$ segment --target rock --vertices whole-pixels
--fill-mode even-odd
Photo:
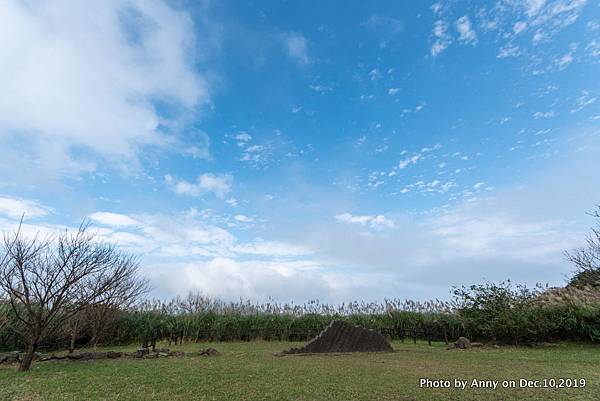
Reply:
[[[222,354],[217,350],[213,348],[206,348],[208,349],[200,350],[200,355],[209,356],[221,356]]]
[[[185,356],[185,352],[181,351],[171,351],[170,353],[169,351],[169,356],[177,357],[181,357]]]
[[[8,353],[0,354],[0,364],[5,363],[11,363],[20,362],[20,352],[18,351],[13,351]]]
[[[136,351],[131,353],[130,356],[136,358],[141,358],[147,355],[148,355],[149,351],[148,348],[141,348]]]
[[[122,357],[123,353],[121,352],[109,351],[106,353],[106,357],[110,359],[116,359]]]
[[[336,320],[328,326],[316,337],[311,340],[304,346],[300,348],[291,348],[280,353],[284,355],[289,354],[333,353],[358,352],[393,352],[393,348],[385,338],[385,337],[376,331],[353,325],[344,321]]]
[[[53,360],[64,360],[66,357],[66,355],[61,355],[52,354],[48,355],[45,355],[40,358],[39,361],[42,362]]]
[[[73,354],[69,354],[68,353],[67,358],[73,360],[92,360],[103,359],[107,358],[107,353],[105,352],[83,352],[81,353]]]
[[[465,337],[459,337],[457,341],[455,342],[454,347],[460,349],[467,349],[472,347],[471,343],[469,339]]]

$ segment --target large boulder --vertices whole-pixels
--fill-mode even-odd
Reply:
[[[304,346],[300,348],[292,348],[281,353],[284,354],[300,354],[323,353],[371,352],[393,352],[393,348],[389,343],[381,334],[376,331],[353,325],[344,321],[336,320],[328,326],[316,337],[311,340]]]
[[[460,349],[466,349],[471,348],[472,345],[469,339],[465,337],[459,337],[457,341],[455,342],[454,347]]]

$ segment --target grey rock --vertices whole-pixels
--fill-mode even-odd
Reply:
[[[149,352],[148,348],[141,348],[136,351],[131,353],[130,356],[134,357],[135,358],[142,358],[147,355],[149,354]]]
[[[43,355],[39,360],[41,362],[49,361],[54,360],[64,360],[66,357],[66,355],[62,355],[51,354],[47,355]]]
[[[20,362],[21,360],[19,351],[13,351],[8,353],[0,354],[0,364],[5,363],[11,363]]]
[[[84,353],[68,354],[67,357],[68,359],[75,360],[94,360],[103,359],[107,358],[107,353],[105,352],[82,352]]]
[[[201,350],[200,351],[200,355],[207,356],[221,356],[222,354],[217,350],[213,348],[209,348]]]
[[[459,337],[455,344],[454,343],[455,348],[462,349],[467,349],[472,347],[471,343],[469,339],[465,337]]]

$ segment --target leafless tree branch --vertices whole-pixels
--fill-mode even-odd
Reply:
[[[101,305],[105,307],[124,304],[137,298],[148,290],[148,282],[138,277],[139,261],[136,257],[119,251],[114,245],[97,241],[94,234],[89,232],[89,223],[85,220],[74,233],[65,231],[56,238],[40,239],[37,235],[28,239],[22,232],[22,221],[16,232],[11,235],[5,233],[3,243],[0,249],[0,292],[7,296],[11,311],[23,327],[22,332],[29,348],[18,370],[28,370],[35,352],[41,340],[85,308]]]

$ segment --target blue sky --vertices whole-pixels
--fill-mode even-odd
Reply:
[[[329,302],[390,297],[421,299],[448,298],[451,286],[507,279],[520,282],[561,285],[571,269],[561,252],[581,245],[592,220],[585,214],[600,202],[598,179],[600,140],[600,2],[587,0],[499,0],[495,2],[320,2],[102,1],[91,5],[70,1],[4,1],[0,7],[0,143],[0,227],[12,231],[24,212],[26,232],[50,234],[88,218],[100,237],[142,256],[144,274],[151,279],[156,297],[168,297],[192,290],[227,299],[250,298],[302,301],[313,298]]]

